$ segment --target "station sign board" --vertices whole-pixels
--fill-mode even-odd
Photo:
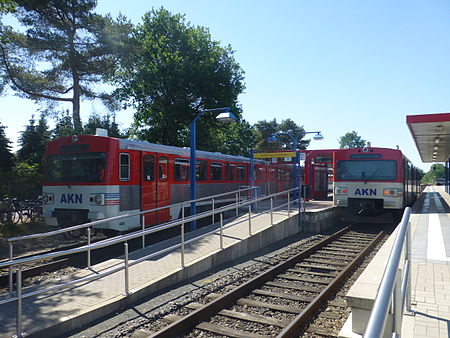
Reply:
[[[295,157],[297,153],[293,152],[272,152],[270,153],[256,153],[254,154],[254,158],[260,159],[269,158],[282,158]]]
[[[277,158],[291,158],[296,157],[296,152],[273,152],[269,153],[255,153],[254,156],[255,159]],[[303,161],[306,159],[306,154],[304,153],[300,153],[300,160]]]

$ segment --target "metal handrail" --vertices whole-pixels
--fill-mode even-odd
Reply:
[[[273,225],[273,198],[287,193],[288,199],[288,216],[290,213],[290,203],[298,201],[300,210],[301,200],[290,200],[290,192],[298,190],[298,188],[288,189],[288,190],[242,202],[237,201],[235,205],[221,207],[216,209],[192,216],[184,217],[184,212],[182,220],[172,221],[162,225],[130,234],[118,236],[114,239],[106,240],[72,249],[64,250],[57,252],[40,255],[33,257],[19,259],[15,259],[0,263],[0,267],[9,267],[11,272],[14,265],[17,266],[17,291],[14,297],[10,288],[10,297],[6,299],[0,300],[0,305],[12,302],[17,302],[16,315],[16,329],[17,337],[23,337],[22,326],[22,302],[24,298],[35,296],[52,291],[65,288],[77,284],[96,280],[119,271],[125,270],[125,294],[129,295],[129,267],[139,263],[150,258],[181,247],[181,265],[184,269],[184,245],[193,242],[210,234],[216,233],[220,230],[220,246],[223,250],[223,212],[236,209],[243,206],[249,206],[249,233],[251,236],[251,219],[256,216],[251,214],[252,206],[259,201],[270,199],[271,225]],[[22,264],[28,263],[40,260],[44,260],[80,252],[86,252],[90,253],[91,250],[119,243],[124,241],[124,263],[108,269],[104,272],[87,276],[61,284],[48,287],[44,289],[32,291],[25,294],[22,293]],[[128,240],[173,227],[181,224],[181,241],[180,243],[153,253],[129,263],[128,258]],[[216,214],[220,214],[220,229],[217,229],[196,237],[184,242],[184,224],[194,220],[210,216]],[[230,224],[227,228],[235,225]]]
[[[106,271],[91,276],[83,277],[79,279],[70,281],[66,283],[55,285],[45,289],[30,292],[22,295],[22,299],[38,295],[70,286],[75,284],[88,282],[99,279],[124,269],[125,264],[123,264],[106,270]],[[139,258],[128,264],[126,264],[130,267],[141,262],[181,247],[183,243],[180,243],[175,245],[168,247]],[[60,251],[59,253],[63,253],[62,255],[68,255],[80,252],[87,251],[89,245],[85,245],[74,249]],[[212,234],[217,233],[218,229],[214,229],[199,236],[184,241],[184,245],[189,244]],[[126,240],[121,235],[121,240],[110,243],[103,241],[102,245],[97,245],[97,248],[99,248],[129,240],[129,235]],[[179,224],[178,220],[175,224],[170,224],[163,228],[162,227],[149,229],[149,233],[153,233]],[[184,223],[187,223],[197,217],[200,218],[210,216],[210,212],[205,212],[202,216],[199,214],[194,217],[185,218]],[[17,297],[11,297],[0,301],[0,305],[15,301],[17,301]],[[224,207],[216,209],[216,213],[221,213],[235,208],[233,207]],[[16,265],[23,265],[25,259],[18,259],[9,263]],[[28,262],[32,262],[36,260],[40,260],[51,259],[48,257],[42,257],[48,255],[41,255]],[[277,197],[272,195],[284,194],[288,191],[284,191],[261,198],[262,199]],[[287,205],[287,202],[272,209],[275,210]],[[226,229],[234,225],[224,226],[221,224],[221,229]],[[255,201],[245,202],[245,205],[250,205]],[[138,236],[133,236],[132,238],[140,237],[143,234],[139,232]],[[62,256],[58,255],[50,258]],[[101,244],[98,242],[94,244]],[[82,249],[80,251],[75,249]],[[252,218],[257,216],[253,215]]]
[[[407,207],[404,212],[401,222],[399,224],[399,229],[396,237],[393,246],[373,307],[363,338],[376,338],[383,337],[388,313],[390,309],[391,301],[393,302],[393,336],[398,337],[401,330],[401,323],[404,304],[409,312],[411,308],[410,270],[411,255],[410,232],[409,220],[411,212],[411,208]],[[406,242],[405,263],[403,274],[400,279],[399,269],[402,252]]]
[[[179,225],[220,213],[231,210],[236,208],[235,204],[230,204],[232,205],[218,208],[213,211],[208,211],[173,221],[168,222],[162,225],[152,227],[143,231],[139,230],[129,234],[121,235],[112,238],[75,248],[43,254],[31,257],[19,258],[2,262],[0,262],[0,268],[5,268],[11,266],[20,265],[37,261],[47,260],[67,255],[98,249],[126,241],[156,232],[171,228],[175,226]],[[285,191],[272,194],[239,203],[238,207],[247,206],[260,201],[295,191],[298,188],[294,188]],[[135,216],[135,213],[127,216],[128,217]]]
[[[233,194],[240,193],[253,189],[258,189],[257,185],[252,187],[246,187],[245,189],[241,189],[200,198],[195,200],[190,200],[147,210],[134,213],[121,215],[81,224],[47,232],[27,235],[20,236],[8,238],[8,242],[14,242],[27,239],[32,239],[48,237],[59,234],[88,227],[115,220],[117,220],[129,217],[142,215],[147,213],[152,212],[163,210],[168,208],[186,205],[192,202],[198,202],[224,196]]]

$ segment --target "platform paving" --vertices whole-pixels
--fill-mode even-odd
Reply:
[[[432,337],[450,337],[450,205],[450,195],[444,192],[444,186],[430,186],[424,192],[424,198],[419,201],[419,205],[415,206],[412,218],[412,270],[411,274],[412,284],[412,305],[413,315],[404,315],[402,329],[402,336],[419,338]]]
[[[249,230],[248,213],[229,221],[224,232],[223,244],[224,250],[220,248],[219,232],[211,234],[185,246],[185,268],[181,268],[181,257],[180,250],[176,249],[155,258],[148,259],[130,268],[129,290],[131,295],[126,296],[124,271],[119,271],[101,279],[85,283],[71,289],[28,298],[23,301],[23,331],[29,336],[55,336],[79,326],[137,300],[140,296],[147,295],[194,276],[229,259],[237,258],[257,249],[262,245],[300,231],[296,219],[298,211],[292,208],[289,217],[287,208],[274,212],[273,219],[275,226],[271,226],[270,213],[263,213],[251,219],[251,235]],[[23,293],[103,272],[123,264],[125,258],[119,257],[79,271],[74,274],[52,281],[26,287]],[[0,304],[0,337],[12,337],[16,332],[16,303]],[[159,250],[179,243],[179,236],[134,252],[130,253],[129,262]],[[317,213],[332,208],[332,201],[310,202],[305,203],[305,210],[309,213]],[[187,233],[186,240],[210,231],[216,224]]]
[[[431,186],[426,188],[414,205],[410,216],[412,245],[411,250],[412,257],[411,268],[411,286],[412,312],[404,314],[403,319],[401,336],[409,338],[442,337],[450,337],[450,212],[450,195],[444,192],[444,187],[438,186]],[[367,322],[380,283],[383,275],[380,271],[384,271],[397,232],[395,230],[347,294],[347,301],[352,307],[352,313],[340,333],[340,337],[361,337]],[[390,316],[386,326],[390,326]],[[385,333],[385,337],[391,337]]]

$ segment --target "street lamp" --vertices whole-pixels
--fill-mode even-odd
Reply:
[[[191,209],[191,216],[196,215],[196,204],[195,200],[197,199],[196,178],[196,123],[204,113],[212,112],[211,113],[217,112],[219,113],[216,118],[219,122],[228,123],[235,121],[236,117],[230,112],[231,108],[225,107],[224,108],[204,109],[199,111],[190,125],[190,187]],[[196,222],[195,219],[192,223],[192,230],[196,229]]]
[[[285,135],[291,138],[292,144],[292,149],[296,155],[296,160],[294,164],[295,187],[299,188],[297,189],[299,203],[299,209],[298,224],[301,224],[300,212],[301,212],[301,172],[300,161],[300,153],[301,152],[297,151],[298,139],[294,137],[288,132],[278,132],[277,134],[273,135],[266,140],[270,143],[275,143],[279,141],[276,135]],[[310,132],[305,132],[302,134],[310,134],[314,133],[315,134],[313,138],[315,140],[323,140],[324,137],[322,136],[320,131],[314,131]]]
[[[279,140],[277,136],[282,135],[284,135],[289,136],[292,142],[292,150],[295,151],[297,150],[298,140],[290,134],[287,132],[279,132],[275,134],[266,139],[270,143],[275,143],[279,142]],[[312,131],[310,132],[305,132],[302,134],[315,134],[313,137],[314,140],[323,140],[324,138],[320,131]]]

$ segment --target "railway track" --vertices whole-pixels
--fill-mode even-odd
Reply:
[[[272,268],[238,287],[231,288],[223,295],[213,293],[208,296],[209,302],[205,304],[197,302],[187,303],[181,313],[186,315],[169,315],[163,318],[165,327],[157,332],[150,332],[143,329],[138,330],[139,336],[164,337],[189,336],[193,337],[223,335],[221,336],[258,338],[265,337],[286,337],[297,336],[306,329],[310,320],[345,281],[352,272],[383,236],[382,231],[378,235],[359,233],[347,227]],[[327,334],[321,327],[309,327],[308,333]],[[323,311],[321,317],[333,319],[336,315],[331,312]],[[334,304],[339,307],[346,304]]]

